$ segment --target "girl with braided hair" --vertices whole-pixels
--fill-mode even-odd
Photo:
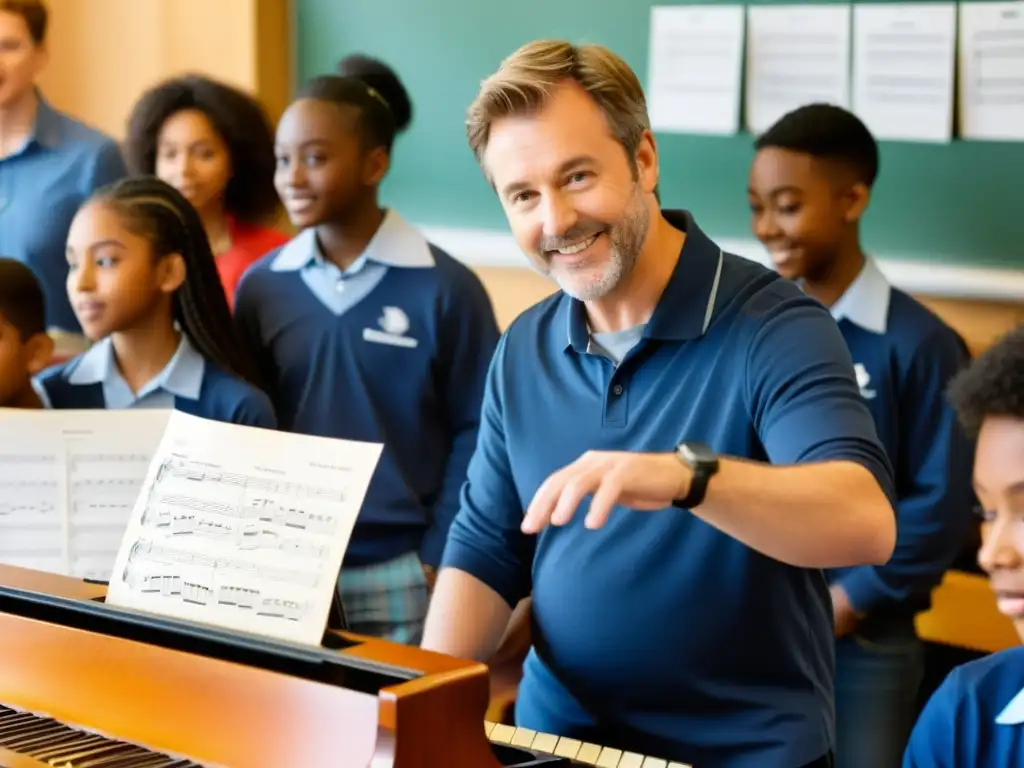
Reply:
[[[234,335],[230,310],[206,233],[194,207],[172,186],[151,176],[123,180],[96,193],[76,214],[68,235],[66,254],[69,267],[67,290],[72,307],[88,338],[95,343],[88,351],[43,374],[39,380],[54,408],[172,408],[213,420],[272,428],[277,426],[272,404],[260,387],[257,370]]]

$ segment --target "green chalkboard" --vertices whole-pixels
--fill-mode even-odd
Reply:
[[[650,3],[637,0],[382,0],[296,0],[299,78],[330,71],[341,56],[359,51],[382,58],[397,69],[412,94],[415,110],[413,126],[396,146],[393,169],[384,187],[385,201],[419,224],[508,230],[502,209],[483,179],[465,140],[463,116],[481,81],[516,47],[535,38],[552,37],[605,44],[617,51],[646,82]],[[1024,268],[1024,144],[956,141],[946,145],[883,142],[881,176],[864,226],[867,247],[879,255],[926,261]],[[692,210],[704,229],[718,238],[750,238],[746,189],[747,170],[752,157],[751,136],[743,133],[728,137],[659,134],[663,204]]]

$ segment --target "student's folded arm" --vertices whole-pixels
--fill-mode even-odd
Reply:
[[[234,423],[242,425],[260,427],[266,429],[277,429],[276,413],[269,397],[262,391],[254,388],[247,397],[243,398],[236,409],[234,416]]]
[[[93,156],[82,185],[82,191],[83,197],[89,197],[97,190],[107,185],[124,178],[128,173],[122,153],[118,144],[113,140],[102,142]]]
[[[483,661],[492,658],[507,627],[513,607],[531,592],[530,578],[535,538],[522,533],[523,505],[515,486],[506,445],[504,425],[502,355],[504,342],[499,342],[487,381],[477,446],[470,461],[466,481],[461,489],[459,510],[450,528],[438,577],[427,616],[422,647],[461,658]]]
[[[762,289],[744,308],[750,322],[731,343],[746,351],[745,394],[752,422],[772,466],[741,460],[723,460],[720,472],[710,483],[707,500],[693,513],[760,552],[798,567],[827,568],[886,562],[896,541],[891,468],[855,381],[852,358],[833,318],[822,306],[780,280]]]
[[[491,360],[500,335],[500,331],[487,293],[475,275],[471,275],[453,291],[442,311],[439,344],[442,352],[440,361],[441,389],[444,399],[444,418],[450,443],[441,489],[433,509],[433,518],[421,544],[420,557],[424,564],[436,568],[440,563],[449,529],[459,508],[461,489],[466,479],[468,466],[476,444],[480,420],[480,410]]]
[[[906,373],[905,385],[898,402],[899,420],[907,426],[900,430],[900,452],[896,474],[906,482],[906,490],[897,501],[897,542],[893,556],[885,565],[857,567],[848,572],[837,582],[846,594],[855,612],[866,613],[888,601],[903,602],[936,586],[961,549],[969,528],[974,495],[971,487],[972,445],[958,424],[955,412],[946,397],[945,391],[950,380],[968,361],[967,352],[956,337],[944,330],[918,346]]]
[[[904,753],[902,768],[958,768],[962,765],[967,768],[960,760],[960,747],[958,735],[965,724],[961,705],[965,697],[965,690],[959,668],[955,668],[931,697],[921,712],[911,734]],[[971,755],[968,759],[975,759],[977,755]]]

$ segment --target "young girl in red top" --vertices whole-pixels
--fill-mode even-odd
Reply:
[[[190,75],[165,81],[145,93],[135,105],[128,122],[125,156],[132,173],[156,176],[177,188],[199,213],[211,245],[229,304],[233,307],[236,284],[250,263],[287,241],[289,237],[271,226],[280,205],[273,183],[275,165],[273,128],[260,104],[250,96],[226,84],[200,76]]]

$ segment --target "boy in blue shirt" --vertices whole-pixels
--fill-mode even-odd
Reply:
[[[34,385],[32,377],[42,371],[49,364],[53,350],[53,340],[45,333],[45,301],[42,289],[32,270],[18,260],[0,257],[0,407],[21,408],[40,408],[46,405],[40,390]]]
[[[965,427],[977,441],[974,462],[974,486],[983,509],[982,544],[978,557],[979,565],[989,574],[999,610],[1011,618],[1020,636],[1024,639],[1024,435],[1024,327],[1020,327],[1001,339],[953,381],[949,395]],[[904,757],[903,768],[1006,768],[1024,765],[1024,647],[1015,647],[955,668],[928,702],[914,729]]]
[[[969,360],[966,346],[958,334],[911,296],[890,286],[877,264],[861,248],[859,229],[880,164],[875,138],[858,118],[840,107],[814,103],[787,114],[759,138],[748,184],[753,231],[769,251],[776,270],[830,309],[852,354],[858,385],[895,470],[899,535],[895,554],[886,565],[833,569],[828,574],[835,618],[837,762],[843,768],[896,768],[916,713],[917,694],[923,674],[923,647],[915,632],[914,615],[930,606],[930,594],[961,548],[971,520],[970,448],[943,393],[950,379]]]
[[[292,223],[303,230],[293,241],[254,264],[239,283],[235,314],[242,333],[261,360],[282,428],[301,433],[383,443],[385,448],[348,547],[338,586],[351,630],[407,643],[418,643],[434,578],[476,440],[484,381],[499,334],[490,301],[479,279],[467,268],[429,242],[394,211],[378,205],[378,186],[388,170],[394,137],[408,125],[412,110],[407,92],[389,67],[373,60],[358,56],[341,63],[348,76],[321,76],[309,82],[283,116],[277,130],[277,186]]]

